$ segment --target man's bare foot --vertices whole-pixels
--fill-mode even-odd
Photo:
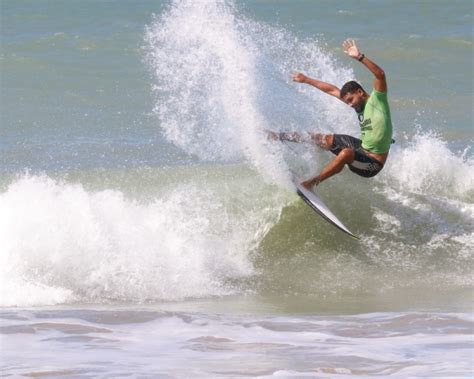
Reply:
[[[280,133],[275,132],[267,130],[266,131],[267,135],[267,139],[271,141],[276,141],[281,139],[280,137]]]
[[[310,179],[301,183],[302,186],[311,191],[315,185],[316,187],[320,182],[319,176],[314,178]]]

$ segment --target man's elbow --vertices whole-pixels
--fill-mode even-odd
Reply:
[[[377,71],[376,75],[375,75],[378,80],[386,80],[386,76],[384,70],[381,69]]]

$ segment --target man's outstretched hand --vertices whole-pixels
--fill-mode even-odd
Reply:
[[[307,81],[308,77],[301,73],[297,72],[292,75],[292,77],[293,81],[301,83],[305,83]]]
[[[343,43],[344,52],[351,57],[355,59],[359,59],[361,55],[361,54],[354,40],[346,39]]]

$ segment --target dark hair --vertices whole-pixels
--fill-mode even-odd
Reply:
[[[350,81],[346,83],[345,83],[341,89],[340,92],[340,96],[341,100],[347,93],[352,93],[360,89],[365,92],[365,91],[361,85],[355,81]]]

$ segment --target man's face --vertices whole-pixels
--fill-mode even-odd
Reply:
[[[359,89],[355,91],[347,93],[342,99],[345,103],[352,107],[358,113],[363,111],[365,103],[364,94],[365,93],[361,90]]]

